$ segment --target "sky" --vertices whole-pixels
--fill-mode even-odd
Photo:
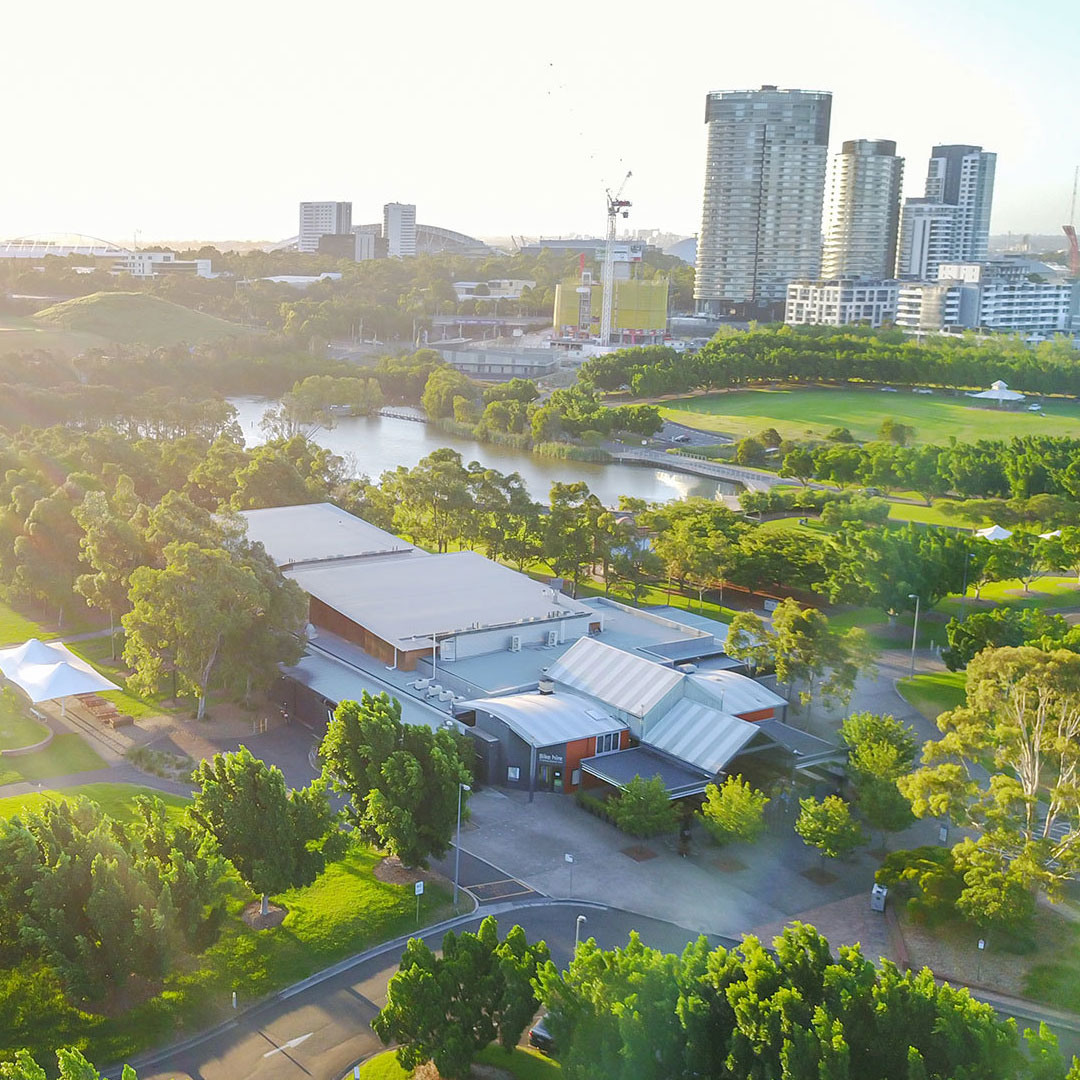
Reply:
[[[906,161],[905,194],[920,195],[929,149],[938,142],[973,143],[999,154],[991,232],[1057,232],[1065,219],[1080,153],[1080,23],[1075,0],[757,0],[751,4],[713,0],[550,0],[546,3],[340,0],[157,0],[3,1],[4,47],[0,70],[0,239],[52,230],[79,232],[120,242],[199,238],[276,240],[295,235],[299,200],[352,200],[354,224],[380,220],[384,201],[416,202],[418,220],[479,236],[594,234],[604,228],[604,189],[633,171],[624,193],[634,203],[626,226],[690,234],[699,228],[705,151],[704,102],[706,92],[771,85],[833,92],[831,152],[848,138],[893,138]]]

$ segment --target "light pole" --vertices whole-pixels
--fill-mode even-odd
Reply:
[[[576,919],[575,926],[575,931],[574,954],[576,954],[580,940],[580,936],[582,924],[587,921],[587,917],[583,914],[579,914]]]
[[[457,818],[455,848],[455,864],[453,898],[453,904],[456,910],[458,900],[459,884],[460,842],[462,792],[471,790],[470,785],[459,782],[458,791]]]
[[[961,617],[962,622],[966,603],[966,599],[967,579],[969,570],[970,562],[975,556],[975,552],[970,552],[965,555],[963,571],[963,585],[960,609]]]
[[[915,599],[915,610],[912,639],[911,652],[911,677],[915,676],[916,646],[920,604],[919,595],[910,593],[908,599]]]

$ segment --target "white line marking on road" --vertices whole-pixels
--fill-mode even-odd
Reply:
[[[297,1047],[311,1037],[315,1033],[309,1033],[296,1037],[269,1051],[263,1054],[263,1058],[267,1058],[277,1053]]]

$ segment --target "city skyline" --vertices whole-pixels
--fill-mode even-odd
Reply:
[[[614,30],[605,14],[556,1],[527,30],[481,19],[466,28],[457,12],[428,2],[415,5],[408,56],[377,46],[388,39],[393,15],[329,4],[343,45],[353,33],[365,48],[336,56],[295,47],[303,19],[284,5],[193,3],[191,19],[165,27],[160,10],[114,0],[110,18],[66,2],[48,16],[26,7],[9,13],[12,40],[36,46],[11,50],[0,77],[0,88],[17,106],[6,121],[5,142],[11,164],[0,178],[0,237],[52,230],[79,231],[119,241],[173,237],[280,239],[294,234],[297,203],[312,199],[349,200],[358,220],[374,220],[388,201],[417,203],[424,220],[475,235],[598,233],[603,227],[603,188],[633,170],[631,223],[689,235],[699,231],[706,139],[701,106],[706,93],[770,85],[833,93],[830,156],[851,139],[889,139],[908,162],[925,162],[936,143],[977,143],[999,154],[992,232],[1057,232],[1065,218],[1080,141],[1070,138],[1069,104],[1080,92],[1071,60],[1080,32],[1064,1],[1018,10],[1002,0],[943,9],[924,0],[902,5],[833,0],[822,9],[777,2],[746,12],[720,12],[707,4],[626,5]],[[618,76],[602,74],[598,42],[606,43]],[[920,169],[909,169],[903,195],[920,196]]]

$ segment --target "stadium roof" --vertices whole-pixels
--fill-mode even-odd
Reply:
[[[43,258],[47,256],[64,257],[75,254],[101,258],[118,257],[131,254],[131,249],[103,239],[82,234],[57,232],[48,232],[22,236],[0,241],[0,258],[6,259],[23,258]]]

